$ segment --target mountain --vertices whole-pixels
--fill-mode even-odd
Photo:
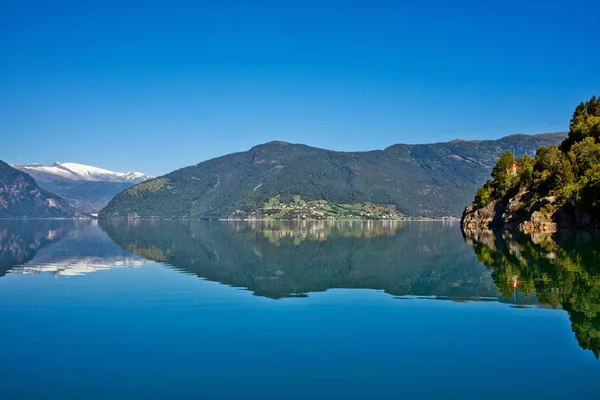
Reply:
[[[91,166],[73,163],[55,163],[49,166],[43,166],[39,164],[20,165],[16,164],[11,166],[32,176],[41,187],[64,198],[75,208],[91,214],[96,213],[101,209],[118,193],[136,184],[152,178],[152,176],[137,172],[131,172],[119,173]]]
[[[560,145],[540,148],[534,157],[524,156],[518,159],[509,149],[497,161],[492,171],[492,178],[477,190],[473,204],[465,209],[462,220],[463,226],[469,228],[496,226],[517,227],[524,232],[543,231],[555,231],[559,229],[587,228],[600,229],[600,100],[594,96],[588,101],[575,108],[568,135]]]
[[[86,216],[72,207],[62,198],[40,188],[32,177],[25,173],[13,168],[4,162],[0,160],[0,218],[20,218],[24,217],[33,218],[66,218],[81,217]]]
[[[408,216],[440,217],[445,216],[459,216],[477,188],[485,182],[496,159],[507,149],[512,149],[518,154],[534,154],[538,147],[556,144],[566,137],[565,133],[535,135],[513,135],[498,140],[478,141],[455,141],[443,143],[414,145],[398,144],[382,150],[363,152],[339,152],[283,142],[271,142],[254,147],[248,151],[231,154],[199,163],[131,187],[115,196],[99,214],[100,218],[242,218],[257,215],[273,197],[285,204],[300,203],[312,200],[327,200],[329,207],[369,202],[378,205],[394,205],[399,213]]]
[[[93,181],[125,183],[130,183],[134,184],[139,183],[154,177],[138,172],[129,172],[121,173],[86,165],[74,163],[59,163],[57,162],[49,166],[43,166],[39,164],[19,165],[12,166],[35,177],[47,176],[47,179],[60,177],[72,180],[83,181]]]

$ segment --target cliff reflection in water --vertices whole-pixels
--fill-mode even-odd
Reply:
[[[18,274],[33,274],[46,273],[58,276],[82,275],[115,267],[137,267],[143,265],[147,261],[115,244],[99,226],[94,221],[84,220],[0,220],[0,278],[7,273]]]
[[[236,287],[244,287],[258,295],[273,298],[300,296],[333,288],[363,288],[383,290],[394,295],[413,295],[436,296],[463,299],[477,299],[497,296],[497,291],[485,267],[478,263],[470,247],[465,244],[457,225],[452,223],[350,222],[227,222],[205,221],[102,221],[102,226],[114,241],[127,249],[150,259],[165,263],[203,278]]]
[[[0,277],[4,275],[15,266],[24,264],[32,260],[38,251],[42,248],[56,242],[59,242],[75,229],[77,222],[73,220],[0,220]]]
[[[591,350],[598,359],[600,352],[600,236],[584,232],[565,232],[553,235],[547,234],[536,234],[529,236],[516,232],[494,232],[487,230],[473,230],[464,232],[467,242],[472,245],[479,261],[486,265],[492,272],[493,280],[501,293],[507,297],[519,292],[527,296],[536,296],[539,303],[556,308],[562,308],[568,312],[576,338],[582,348]]]

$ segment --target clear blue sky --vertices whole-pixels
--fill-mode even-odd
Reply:
[[[575,105],[600,92],[600,1],[375,1],[140,1],[47,1],[5,0],[0,2],[0,158],[11,163],[80,162],[119,171],[130,170],[159,174],[271,140],[283,140],[343,151],[383,148],[395,143],[417,143],[464,139],[491,139],[514,133],[536,133],[566,130]]]

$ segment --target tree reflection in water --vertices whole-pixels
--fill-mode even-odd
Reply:
[[[501,293],[508,297],[520,292],[529,297],[535,295],[539,303],[566,310],[569,314],[575,336],[581,347],[592,351],[597,359],[600,354],[600,236],[587,232],[562,232],[554,235],[538,233],[530,236],[514,231],[493,232],[489,230],[468,230],[464,232],[466,241],[473,246],[478,259],[490,269],[495,283]]]

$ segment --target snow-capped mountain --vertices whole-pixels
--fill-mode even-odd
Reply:
[[[11,166],[32,176],[40,187],[63,198],[72,206],[86,213],[93,214],[97,213],[118,193],[134,185],[154,177],[138,172],[127,172],[121,173],[87,165],[72,163],[56,163],[49,166],[34,164],[23,165],[17,164]]]
[[[25,165],[15,164],[13,167],[29,174],[35,175],[40,174],[46,174],[68,179],[73,180],[81,180],[85,181],[131,183],[136,184],[154,177],[142,173],[133,171],[120,173],[96,167],[74,163],[59,163],[57,162],[49,166],[45,166],[38,164],[31,164]]]

